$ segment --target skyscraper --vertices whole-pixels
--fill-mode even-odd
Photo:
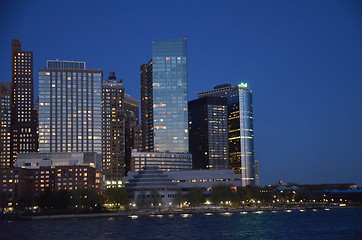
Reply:
[[[0,83],[0,168],[7,168],[11,167],[11,153],[10,149],[11,143],[11,137],[10,139],[11,133],[11,96],[12,92],[11,83],[2,82],[4,83]]]
[[[102,71],[86,69],[84,62],[49,60],[47,63],[47,67],[39,70],[39,147],[41,152],[96,152],[101,154],[102,150],[101,95]]]
[[[153,142],[149,141],[149,150],[152,150],[152,142],[154,151],[163,152],[167,151],[174,152],[188,152],[188,118],[187,95],[187,68],[186,39],[179,39],[177,40],[158,42],[153,42],[152,47],[152,63],[141,66],[141,94],[142,99],[146,104],[142,103],[142,122],[147,128],[144,133],[146,138],[152,137],[153,130]],[[145,122],[147,117],[154,120],[148,125]],[[152,71],[152,79],[149,78]],[[147,141],[145,146],[147,149]]]
[[[11,115],[11,121],[10,150],[11,154],[10,159],[10,166],[12,166],[18,153],[29,152],[36,152],[38,149],[38,144],[37,127],[35,113],[33,108],[34,106],[34,97],[33,74],[33,53],[29,51],[21,51],[21,44],[20,40],[14,39],[12,42],[12,88]]]
[[[209,96],[201,98],[189,102],[189,138],[190,152],[193,158],[193,169],[226,169],[229,167],[228,136],[228,122],[227,99],[222,97],[214,97]]]
[[[103,161],[102,167],[106,180],[113,180],[117,181],[125,176],[125,127],[124,104],[124,90],[123,81],[117,81],[114,72],[110,72],[108,80],[104,80],[102,86],[102,153]]]
[[[228,93],[227,99],[228,97],[229,133],[229,137],[228,135],[230,158],[229,156],[230,168],[233,169],[235,173],[241,174],[242,186],[250,185],[254,186],[258,185],[258,174],[257,170],[258,168],[254,153],[254,138],[253,115],[252,95],[252,91],[248,88],[246,83],[240,83],[238,86]]]
[[[234,170],[234,172],[241,175],[242,186],[252,185],[253,186],[258,185],[259,178],[258,171],[258,163],[255,159],[254,150],[254,138],[253,115],[252,95],[252,91],[248,89],[247,83],[241,83],[235,87],[229,84],[226,84],[215,86],[213,90],[202,92],[197,94],[200,98],[209,97],[222,97],[227,99],[228,123],[228,135],[229,157],[229,167]]]
[[[186,39],[180,39],[171,41],[155,42],[152,43],[152,60],[148,63],[142,65],[140,70],[141,82],[141,110],[143,149],[147,156],[150,152],[167,153],[183,153],[180,155],[174,154],[178,159],[174,161],[181,162],[187,168],[191,168],[188,140],[188,116],[187,93],[187,47]],[[158,165],[164,170],[176,170],[180,167],[172,167],[161,166],[163,157],[151,160],[152,164]],[[141,156],[139,168],[142,168],[145,163]],[[142,155],[143,153],[135,153],[135,155]],[[165,154],[165,158],[170,154]]]

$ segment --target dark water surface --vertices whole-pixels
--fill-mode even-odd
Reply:
[[[229,216],[218,214],[209,215],[201,214],[185,216],[176,215],[170,216],[141,216],[135,220],[128,217],[104,218],[95,218],[48,220],[18,221],[0,223],[0,240],[15,239],[99,239],[355,239],[362,240],[362,208],[355,209],[345,209],[306,211],[249,213],[245,214],[235,213]]]

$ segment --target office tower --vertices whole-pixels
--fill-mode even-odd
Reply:
[[[229,156],[230,167],[237,173],[241,174],[242,186],[252,185],[253,186],[258,185],[258,181],[257,162],[255,161],[254,150],[254,137],[253,116],[252,93],[248,88],[246,83],[240,83],[236,88],[229,92],[227,98],[228,98],[229,130],[229,146],[230,158]]]
[[[228,122],[227,99],[222,97],[212,97],[209,96],[201,98],[189,102],[189,138],[190,152],[193,157],[193,169],[226,169],[229,167],[228,144]]]
[[[152,62],[141,66],[141,82],[142,122],[144,130],[142,132],[146,141],[144,141],[144,151],[168,152],[188,152],[188,118],[187,95],[187,68],[186,39],[179,39],[177,40],[158,42],[153,42],[152,47]],[[153,137],[153,141],[149,139]]]
[[[11,135],[11,98],[12,90],[11,83],[3,82],[0,85],[0,168],[9,168],[12,166],[10,161],[11,157],[11,153],[10,149],[11,141],[10,137]]]
[[[131,160],[132,162],[131,156],[132,150],[135,149],[142,150],[142,142],[141,127],[138,121],[139,108],[138,105],[138,100],[134,98],[127,94],[125,94],[124,102],[125,114],[125,142],[126,148],[125,152],[126,152],[125,162],[126,176],[127,172],[131,170]]]
[[[108,80],[104,80],[102,86],[102,133],[103,131],[102,140],[102,144],[103,162],[102,167],[106,180],[113,180],[117,181],[125,176],[125,128],[124,105],[124,87],[123,80],[117,81],[114,72],[110,72]]]
[[[21,44],[20,40],[14,39],[12,42],[12,88],[11,115],[11,139],[10,150],[11,154],[10,159],[10,166],[12,166],[16,159],[18,153],[29,152],[34,152],[38,151],[38,141],[36,119],[34,109],[34,98],[33,75],[33,53],[29,51],[21,51]]]
[[[84,62],[63,61],[55,60],[47,60],[47,67],[39,70],[39,147],[41,152],[95,152],[101,155],[102,149],[101,97],[102,71],[86,69]]]
[[[255,159],[254,150],[254,139],[252,93],[252,91],[248,88],[247,83],[241,83],[235,87],[229,84],[226,84],[215,86],[213,90],[196,94],[201,98],[212,96],[223,97],[227,99],[228,115],[228,134],[229,156],[229,167],[234,170],[234,173],[241,174],[242,186],[252,185],[257,186],[259,181],[258,168],[258,163]]]

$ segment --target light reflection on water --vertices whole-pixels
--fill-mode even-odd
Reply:
[[[362,239],[362,209],[343,209],[341,210],[319,211],[308,211],[302,212],[298,211],[286,212],[264,212],[260,214],[251,214],[237,213],[226,216],[219,214],[214,214],[210,216],[202,214],[173,215],[173,217],[147,216],[128,217],[69,219],[22,221],[4,222],[0,224],[0,239],[97,239]]]

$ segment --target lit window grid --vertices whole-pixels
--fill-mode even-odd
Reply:
[[[52,70],[44,69],[39,74],[39,145],[40,151],[47,152],[67,152],[76,151],[101,153],[101,110],[100,106],[101,98],[101,72],[76,71],[78,72],[63,70]]]
[[[192,169],[192,155],[190,154],[171,153],[151,152],[132,152],[132,160],[134,163],[134,169],[131,171],[137,171],[141,170],[145,166],[158,166],[161,170],[166,171],[181,170],[185,170]]]
[[[0,168],[7,168],[11,167],[11,147],[10,149],[11,140],[10,133],[11,135],[11,130],[10,126],[11,122],[11,85],[6,83],[0,83],[0,139]]]
[[[103,165],[102,163],[103,173],[107,180],[119,179],[125,176],[125,164],[124,160],[125,152],[125,137],[124,130],[125,126],[124,111],[124,91],[123,84],[107,80],[103,82],[102,89],[102,147]]]

